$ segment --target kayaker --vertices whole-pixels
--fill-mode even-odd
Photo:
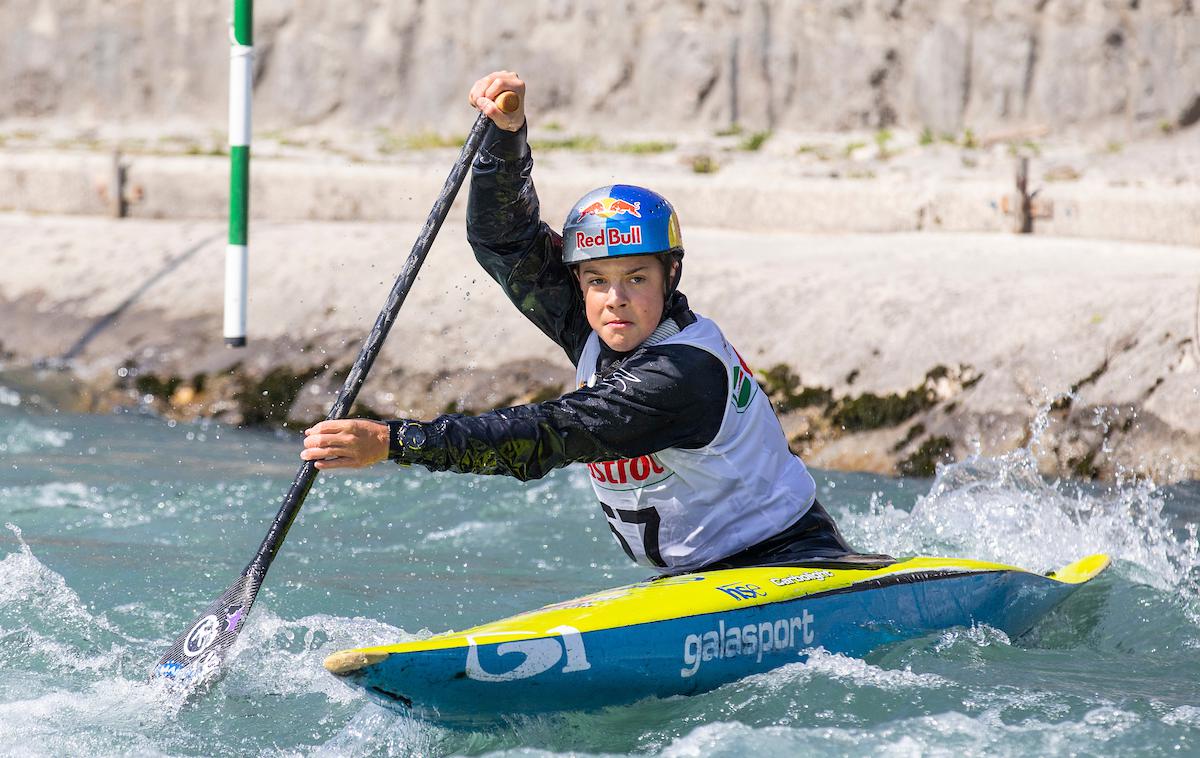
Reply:
[[[307,430],[302,456],[321,469],[358,468],[387,459],[439,471],[507,475],[530,481],[570,463],[585,464],[613,535],[631,559],[671,574],[713,567],[778,564],[853,554],[829,515],[815,499],[815,480],[790,450],[774,410],[743,361],[713,322],[694,313],[678,288],[684,253],[678,217],[669,202],[656,192],[629,185],[609,185],[588,193],[571,209],[561,236],[540,219],[524,112],[525,85],[515,73],[500,70],[475,82],[468,100],[496,123],[473,163],[466,232],[479,264],[495,279],[518,309],[561,347],[577,368],[577,389],[554,400],[500,409],[478,415],[446,414],[429,421],[399,419],[384,423],[357,419],[322,422]],[[513,113],[502,113],[492,100],[504,91],[516,91],[523,105]]]

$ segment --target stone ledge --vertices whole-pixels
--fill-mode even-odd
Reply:
[[[691,175],[659,166],[642,166],[626,179],[654,187],[672,200],[686,225],[721,229],[794,233],[878,233],[916,231],[1008,231],[1014,219],[1005,213],[1012,186],[999,181],[936,179],[913,181],[899,178],[843,179]],[[276,220],[350,221],[423,221],[453,159],[440,162],[427,157],[415,163],[386,165],[257,159],[251,170],[251,212],[253,221]],[[1037,199],[1051,214],[1035,222],[1034,234],[1188,245],[1200,244],[1200,187],[1114,187],[1083,183],[1055,183],[1042,189]],[[45,214],[105,215],[110,211],[106,195],[112,156],[85,152],[0,152],[0,210]],[[217,219],[227,217],[227,158],[132,155],[125,158],[128,185],[138,197],[127,209],[136,218]],[[539,165],[535,172],[546,218],[552,222],[565,216],[572,202],[608,174],[571,166]],[[462,191],[449,218],[462,220],[466,193]]]

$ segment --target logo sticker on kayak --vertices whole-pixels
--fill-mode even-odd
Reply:
[[[581,634],[575,627],[563,625],[547,630],[550,633],[558,634],[561,638],[547,637],[501,643],[494,646],[486,657],[493,660],[507,658],[515,653],[522,657],[518,660],[502,660],[499,667],[489,663],[490,671],[481,664],[480,647],[474,636],[467,635],[468,649],[465,673],[469,679],[488,682],[504,682],[528,678],[541,674],[558,664],[565,651],[566,662],[560,673],[568,673],[590,669]],[[492,633],[488,635],[530,635],[534,632],[515,631]],[[499,670],[506,663],[516,663],[515,667]],[[493,647],[485,644],[484,649]]]
[[[765,621],[755,624],[726,627],[724,619],[720,619],[716,628],[700,633],[687,634],[683,643],[683,658],[684,668],[680,669],[681,678],[688,678],[696,674],[704,662],[741,656],[756,656],[756,662],[761,662],[765,653],[795,649],[812,644],[815,638],[814,615],[804,608],[798,616]]]
[[[716,588],[738,601],[752,599],[756,597],[764,597],[768,594],[758,585],[746,583],[735,583],[717,586]]]
[[[814,571],[800,574],[795,574],[784,577],[775,577],[770,579],[771,583],[777,586],[782,587],[798,583],[802,583],[812,581],[818,581],[833,577],[835,575],[827,570],[822,569]]]

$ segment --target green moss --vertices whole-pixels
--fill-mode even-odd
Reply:
[[[819,405],[828,405],[832,399],[832,390],[822,387],[803,387],[799,376],[785,364],[781,363],[759,372],[756,378],[760,385],[778,411],[783,412]]]
[[[599,138],[594,135],[580,135],[570,137],[535,140],[530,141],[531,147],[536,150],[566,150],[593,151],[602,149],[602,144]]]
[[[950,369],[939,364],[928,371],[921,384],[902,394],[894,393],[882,396],[871,393],[841,399],[832,408],[829,419],[833,425],[847,431],[865,431],[896,426],[906,421],[915,415],[936,405],[938,399],[932,386],[939,380],[951,375]],[[972,386],[983,376],[979,375],[963,383],[964,388]],[[847,376],[847,384],[857,375],[856,371]],[[963,372],[970,367],[960,367]]]
[[[736,136],[742,134],[743,130],[742,125],[735,123],[728,127],[715,132],[715,136],[721,137],[730,136]]]
[[[927,146],[933,144],[935,140],[934,134],[929,127],[925,127],[922,131],[919,137],[919,144],[922,146]]]
[[[465,135],[445,135],[430,131],[407,134],[398,133],[382,127],[375,131],[377,150],[382,154],[391,154],[407,150],[413,151],[457,147],[461,146],[466,139]]]
[[[323,367],[316,367],[297,372],[294,368],[284,366],[273,369],[260,379],[243,376],[239,379],[240,387],[234,397],[242,413],[243,424],[248,426],[270,424],[280,424],[284,422],[299,392],[304,385],[323,371]]]
[[[182,377],[172,376],[164,379],[152,374],[141,374],[135,378],[134,387],[140,395],[150,395],[163,400],[168,400],[183,382]]]
[[[675,149],[676,143],[672,142],[654,141],[623,143],[615,145],[612,149],[616,152],[634,154],[650,154],[667,152]]]
[[[693,157],[691,163],[693,172],[699,174],[704,174],[715,173],[719,167],[715,160],[711,156],[705,155],[698,155]]]
[[[1092,384],[1096,381],[1108,370],[1109,362],[1107,358],[1095,370],[1072,386],[1070,391],[1074,392],[1083,387]]]
[[[746,151],[756,151],[760,149],[767,140],[771,137],[772,133],[769,129],[764,131],[756,132],[747,136],[739,145],[740,149]]]
[[[460,148],[466,140],[466,135],[445,135],[429,131],[405,136],[402,141],[403,146],[409,150],[422,150],[446,148]]]
[[[903,476],[922,477],[932,477],[936,472],[936,464],[941,463],[948,463],[954,460],[952,455],[953,443],[950,438],[942,436],[934,436],[929,438],[911,455],[899,463],[897,467],[898,473]]]
[[[1098,479],[1100,472],[1095,460],[1098,451],[1094,449],[1089,451],[1079,458],[1072,458],[1068,460],[1067,464],[1073,475],[1082,478],[1093,480]]]
[[[866,146],[866,142],[857,141],[853,141],[846,144],[843,149],[843,156],[850,159],[855,151]]]
[[[919,422],[911,426],[905,437],[893,446],[892,452],[897,453],[902,450],[918,437],[925,433],[926,429],[924,424]]]
[[[185,155],[194,156],[205,156],[216,157],[228,155],[227,148],[220,146],[214,146],[208,147],[198,144],[190,144],[185,147],[183,151]]]
[[[887,160],[892,154],[889,148],[889,144],[893,138],[893,133],[888,129],[881,129],[875,133],[874,138],[878,152],[878,158]]]
[[[811,155],[820,161],[827,161],[831,159],[827,147],[819,145],[806,144],[797,148],[796,155]]]
[[[1073,403],[1072,398],[1068,395],[1061,395],[1052,402],[1049,409],[1052,411],[1064,411],[1070,409]]]
[[[1049,410],[1056,411],[1068,410],[1073,405],[1073,396],[1077,393],[1079,389],[1094,383],[1108,370],[1109,364],[1107,356],[1102,363],[1088,375],[1072,384],[1067,394],[1061,396],[1052,402]]]
[[[920,386],[901,395],[894,393],[882,396],[870,393],[851,398],[844,398],[837,403],[831,416],[831,423],[848,431],[864,431],[896,426],[933,405],[934,399],[931,392]]]

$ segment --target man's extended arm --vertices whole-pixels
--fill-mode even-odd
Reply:
[[[593,462],[635,457],[674,447],[694,449],[710,444],[721,427],[729,392],[723,363],[706,351],[683,344],[640,349],[614,371],[609,371],[595,387],[584,387],[551,401],[492,411],[478,416],[444,415],[430,422],[390,421],[389,457],[399,462],[420,464],[432,470],[508,475],[522,480],[539,479],[554,469],[573,462]]]

